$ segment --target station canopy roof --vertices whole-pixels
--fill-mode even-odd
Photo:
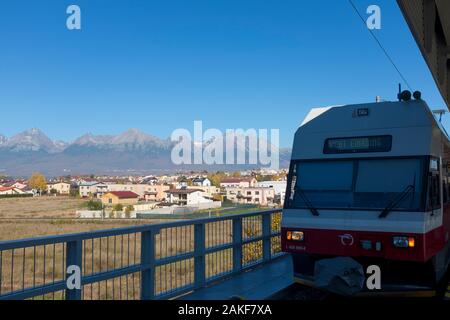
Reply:
[[[450,0],[397,0],[400,8],[419,47],[425,59],[437,85],[449,109],[450,109]]]

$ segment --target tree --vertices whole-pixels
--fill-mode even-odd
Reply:
[[[71,188],[70,191],[70,196],[73,197],[78,197],[79,195],[79,190],[76,188]]]
[[[131,216],[131,212],[135,211],[134,210],[134,206],[132,205],[128,205],[125,209],[125,214],[127,218],[130,218]]]
[[[215,173],[208,176],[208,178],[211,182],[212,185],[216,187],[220,187],[220,182],[221,184],[222,179],[226,177],[225,173],[219,171]]]
[[[36,189],[42,191],[42,190],[46,190],[47,186],[46,179],[44,175],[38,172],[35,173],[34,172],[29,180],[29,187],[33,189]]]
[[[256,177],[256,180],[259,182],[270,181],[274,181],[274,176],[272,175],[262,175],[258,174]]]

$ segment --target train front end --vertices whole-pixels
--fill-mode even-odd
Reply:
[[[447,136],[424,102],[419,100],[404,102],[388,102],[313,109],[298,130],[295,136],[282,222],[282,250],[292,254],[295,278],[299,282],[313,286],[324,285],[324,276],[329,282],[327,289],[332,289],[334,280],[339,279],[345,283],[345,277],[357,266],[364,279],[358,292],[368,292],[368,288],[365,281],[374,266],[379,269],[381,286],[376,286],[376,290],[386,292],[431,289],[442,279],[449,264],[450,201],[448,171],[450,167],[450,149]],[[343,261],[350,261],[349,270],[342,266]]]

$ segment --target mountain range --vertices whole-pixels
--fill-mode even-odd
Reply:
[[[52,176],[74,174],[102,174],[149,173],[168,172],[182,170],[241,170],[258,167],[253,165],[239,165],[235,166],[219,165],[189,165],[177,166],[172,163],[170,156],[174,143],[169,139],[163,139],[145,133],[138,129],[130,129],[118,135],[94,135],[89,132],[70,143],[58,140],[51,140],[41,129],[33,128],[20,133],[9,138],[0,134],[0,174],[7,174],[15,176],[29,176],[32,172],[39,171]],[[280,167],[287,167],[290,159],[290,149],[280,149]]]

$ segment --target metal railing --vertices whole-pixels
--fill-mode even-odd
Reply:
[[[48,300],[71,299],[75,300],[82,299],[102,300],[113,299],[170,299],[241,272],[256,265],[267,262],[281,254],[280,228],[281,210],[268,210],[258,212],[210,218],[131,227],[72,234],[0,242],[0,300],[11,299],[41,299]],[[78,266],[81,274],[81,288],[68,290],[66,283],[71,274],[66,269],[70,266]]]

